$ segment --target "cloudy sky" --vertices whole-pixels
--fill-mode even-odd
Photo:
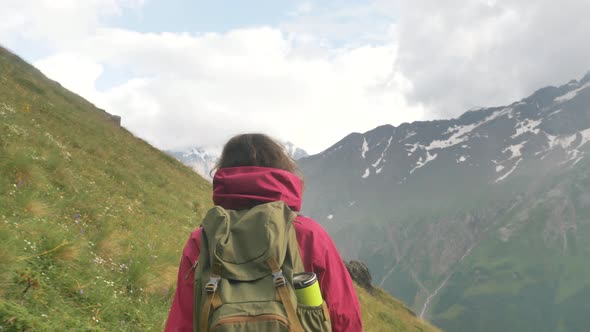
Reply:
[[[215,0],[0,0],[0,43],[23,57],[53,79],[111,113],[122,116],[124,126],[161,149],[180,149],[190,146],[218,147],[233,134],[260,130],[283,140],[289,140],[313,153],[321,151],[351,132],[365,132],[379,125],[454,117],[473,107],[508,104],[526,96],[542,86],[557,85],[582,76],[590,70],[590,45],[588,41],[590,0],[357,0],[294,1],[290,0]]]

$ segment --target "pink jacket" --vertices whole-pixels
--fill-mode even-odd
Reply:
[[[294,224],[301,255],[306,271],[311,271],[317,274],[323,296],[329,309],[333,332],[350,331],[362,331],[361,312],[352,281],[332,240],[324,229],[312,219],[299,215]],[[213,181],[213,200],[216,205],[235,210],[249,208],[257,204],[282,200],[294,211],[300,211],[302,194],[302,181],[292,173],[278,169],[252,166],[225,168],[218,170]],[[194,278],[191,267],[199,257],[201,231],[200,227],[191,234],[184,248],[179,270],[177,288],[167,322],[165,332],[191,332],[193,325],[193,282]]]

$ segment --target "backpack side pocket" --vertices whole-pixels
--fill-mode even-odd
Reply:
[[[297,309],[297,314],[300,321],[305,331],[331,332],[331,324],[328,311],[327,306],[324,301],[321,306],[309,306],[298,304]]]

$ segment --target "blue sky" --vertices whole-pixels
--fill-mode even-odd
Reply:
[[[233,29],[250,26],[269,25],[275,26],[289,18],[289,12],[296,9],[297,3],[293,1],[259,0],[248,1],[222,0],[215,1],[191,0],[171,0],[167,1],[147,1],[140,11],[134,10],[126,10],[124,14],[109,21],[115,26],[143,32],[189,32],[194,33],[214,31],[219,32],[225,32]]]
[[[0,15],[0,43],[26,59],[48,76],[111,113],[121,115],[123,125],[158,148],[181,149],[194,146],[219,147],[233,134],[251,131],[261,131],[303,147],[312,153],[320,152],[351,132],[364,132],[380,125],[454,117],[473,107],[509,104],[546,85],[556,85],[580,77],[590,69],[590,45],[586,42],[590,24],[584,14],[590,12],[590,1],[562,0],[558,4],[550,0],[446,0],[282,1],[260,0],[245,1],[131,0],[3,0]]]

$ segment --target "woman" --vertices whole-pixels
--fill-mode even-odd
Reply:
[[[294,211],[301,211],[303,181],[295,174],[297,168],[294,162],[280,145],[264,134],[244,134],[233,137],[225,145],[220,159],[216,167],[217,171],[213,181],[213,202],[226,209],[238,210],[250,208],[258,204],[282,200]],[[362,331],[361,315],[358,300],[351,279],[333,242],[324,229],[312,219],[299,215],[294,222],[297,239],[305,270],[317,273],[322,295],[328,307],[333,331]],[[194,277],[191,268],[198,258],[200,249],[201,228],[192,233],[184,248],[179,270],[177,288],[166,326],[166,331],[193,331],[193,283]]]

